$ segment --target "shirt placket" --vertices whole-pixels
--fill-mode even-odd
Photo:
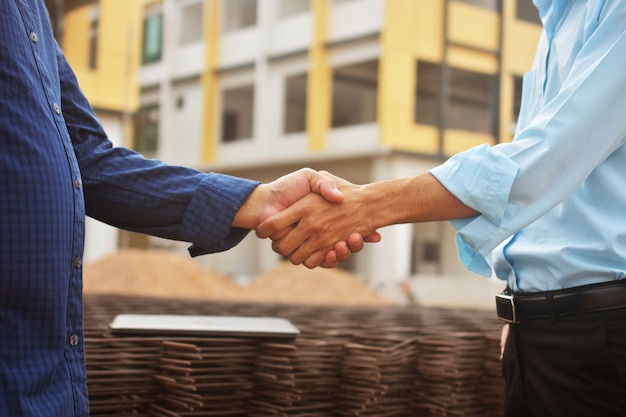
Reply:
[[[52,34],[38,32],[34,19],[30,22],[26,21],[28,36],[30,40],[34,58],[47,102],[58,131],[58,137],[62,144],[67,159],[69,179],[73,190],[73,220],[70,258],[66,260],[70,265],[70,273],[68,290],[68,303],[66,307],[66,345],[65,349],[69,373],[72,379],[72,387],[74,396],[75,416],[88,416],[87,401],[86,384],[84,370],[84,348],[82,326],[82,262],[84,242],[85,212],[82,180],[69,135],[66,128],[62,111],[60,94],[58,76],[52,69],[58,72],[55,60],[52,66],[49,61],[53,58],[46,58],[45,54],[55,50],[54,40],[44,38]],[[30,17],[30,10],[25,6],[22,10],[22,15],[26,18]]]

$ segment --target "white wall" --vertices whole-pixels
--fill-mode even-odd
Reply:
[[[171,85],[171,96],[167,99],[169,111],[166,113],[161,109],[162,119],[167,117],[168,121],[160,131],[159,146],[159,156],[165,161],[172,164],[195,167],[199,166],[202,146],[202,130],[203,92],[199,77],[177,82]]]

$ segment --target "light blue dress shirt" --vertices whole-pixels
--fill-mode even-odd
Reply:
[[[524,75],[521,111],[514,141],[493,146],[482,145],[455,156],[431,172],[446,188],[467,205],[481,212],[479,216],[452,222],[457,231],[457,246],[460,258],[468,269],[484,275],[494,274],[516,291],[543,291],[626,278],[626,115],[626,0],[593,1],[535,0],[544,27],[531,71]]]

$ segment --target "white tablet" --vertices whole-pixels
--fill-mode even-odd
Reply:
[[[135,314],[121,314],[116,316],[109,326],[113,334],[136,335],[165,335],[188,336],[208,335],[213,336],[237,336],[294,338],[301,332],[290,321],[282,318],[270,317],[215,316],[187,315]]]

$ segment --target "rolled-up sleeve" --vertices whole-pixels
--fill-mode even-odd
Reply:
[[[452,222],[458,232],[457,239],[459,256],[467,268],[484,275],[492,273],[487,257],[498,245],[566,200],[579,189],[588,177],[614,153],[623,146],[626,139],[626,126],[623,113],[626,106],[626,77],[616,68],[626,68],[626,31],[623,25],[626,13],[622,6],[608,13],[603,22],[585,33],[586,39],[579,52],[570,58],[570,62],[550,61],[547,76],[543,59],[536,61],[533,70],[525,75],[519,128],[513,142],[492,146],[482,145],[456,155],[430,171],[449,191],[465,204],[480,212],[478,216]],[[565,75],[561,80],[546,82],[551,73]],[[541,44],[537,57],[548,56],[547,50],[541,50]]]
[[[466,205],[473,208],[482,214],[475,217],[453,221],[453,226],[458,230],[457,243],[460,258],[467,268],[484,275],[490,275],[490,268],[484,258],[490,253],[501,238],[500,234],[506,234],[505,221],[511,214],[510,191],[520,168],[515,162],[497,150],[486,145],[482,145],[450,158],[447,162],[435,168],[430,171],[448,190]]]

